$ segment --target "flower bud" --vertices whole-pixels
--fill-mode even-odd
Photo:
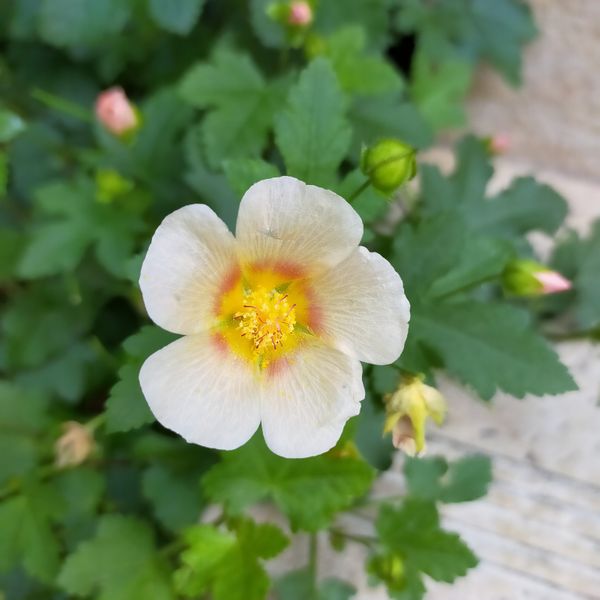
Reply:
[[[572,288],[572,282],[559,273],[548,268],[534,261],[528,260],[513,260],[508,264],[503,273],[502,278],[502,282],[504,290],[507,294],[525,297],[532,297],[557,293],[566,291]]]
[[[305,1],[293,1],[289,8],[288,19],[288,23],[293,26],[305,27],[311,24],[313,20],[313,11],[311,5]]]
[[[133,182],[123,177],[115,169],[99,169],[96,173],[96,195],[98,202],[106,204],[111,203],[114,199],[131,191],[134,187]]]
[[[425,425],[428,418],[433,419],[436,424],[441,425],[445,417],[446,411],[446,404],[445,400],[438,390],[423,383],[422,378],[417,375],[404,378],[397,390],[384,398],[386,406],[386,419],[384,427],[384,434],[392,431],[392,441],[395,447],[400,449],[412,456],[423,453],[426,447],[425,440]]]
[[[78,422],[70,421],[63,424],[63,433],[58,439],[55,444],[55,463],[58,468],[64,468],[73,467],[79,465],[85,461],[93,450],[94,442],[92,434],[88,428]]]
[[[370,558],[368,565],[368,570],[376,575],[380,579],[385,582],[390,590],[396,590],[400,591],[404,589],[406,584],[405,571],[404,563],[401,557],[397,555],[385,556],[375,555]]]
[[[486,146],[488,151],[491,155],[500,155],[504,154],[510,150],[511,146],[511,139],[509,135],[505,133],[497,133],[485,139]]]
[[[119,87],[113,87],[101,93],[97,99],[95,109],[97,118],[104,126],[109,131],[115,135],[122,136],[132,132],[139,126],[140,122],[138,112],[128,99],[123,89]]]
[[[395,139],[385,139],[364,150],[361,159],[361,170],[370,179],[372,186],[388,195],[416,175],[416,154],[415,149],[405,143]]]

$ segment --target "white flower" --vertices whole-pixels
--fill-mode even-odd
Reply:
[[[285,457],[305,457],[323,453],[335,445],[347,420],[358,413],[364,395],[361,361],[377,364],[392,363],[400,355],[408,332],[409,306],[400,277],[383,257],[358,246],[363,232],[362,220],[345,200],[329,190],[305,184],[288,176],[258,182],[247,191],[240,204],[235,238],[211,209],[204,205],[188,205],[167,216],[156,231],[141,269],[140,284],[147,310],[155,324],[184,336],[146,359],[140,373],[141,388],[156,419],[191,442],[219,449],[233,449],[245,443],[262,423],[264,438],[271,451]]]

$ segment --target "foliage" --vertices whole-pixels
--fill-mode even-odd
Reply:
[[[449,176],[420,161],[420,193],[407,187],[392,195],[367,187],[360,169],[361,149],[383,138],[397,138],[420,149],[432,144],[438,131],[464,122],[463,101],[477,63],[485,59],[513,83],[519,80],[521,48],[535,33],[529,12],[519,0],[402,0],[321,0],[315,7],[315,22],[292,44],[286,29],[268,17],[269,0],[26,0],[0,4],[0,567],[0,597],[13,600],[76,597],[117,600],[194,598],[206,593],[217,599],[263,599],[270,591],[279,599],[348,600],[356,590],[336,578],[317,582],[315,543],[308,564],[271,582],[264,564],[285,550],[291,533],[328,531],[332,540],[358,541],[369,547],[368,573],[396,598],[422,599],[427,577],[450,583],[478,562],[461,538],[441,528],[437,503],[471,501],[485,493],[492,475],[486,457],[414,459],[406,462],[407,496],[374,501],[368,494],[377,472],[389,468],[394,450],[389,437],[382,437],[384,395],[394,390],[403,372],[424,373],[433,381],[435,369],[444,369],[488,401],[499,388],[515,395],[557,393],[575,388],[572,378],[539,331],[554,329],[564,316],[578,332],[598,331],[600,226],[584,239],[567,234],[554,252],[553,263],[575,282],[575,290],[558,300],[533,303],[504,296],[501,275],[509,259],[534,255],[526,236],[534,230],[553,236],[565,220],[566,204],[556,192],[530,178],[519,179],[495,197],[485,197],[493,169],[484,143],[469,136],[458,145],[456,169]],[[406,351],[395,365],[365,369],[366,398],[360,415],[349,424],[339,445],[323,456],[294,461],[271,455],[259,437],[230,454],[192,446],[157,426],[139,388],[138,371],[145,358],[174,338],[149,323],[137,285],[139,269],[153,231],[166,214],[188,203],[207,203],[233,228],[240,196],[254,181],[286,173],[335,190],[351,201],[365,222],[364,243],[391,260],[404,279],[413,314]],[[94,118],[94,102],[101,90],[122,85],[141,115],[140,129],[125,138],[113,135]],[[81,422],[94,441],[78,467],[58,468],[55,446],[67,421]],[[337,515],[369,503],[380,505],[372,537],[339,529]],[[263,501],[273,503],[283,516],[281,527],[251,520],[249,510]],[[391,202],[403,207],[400,222],[387,220]],[[208,503],[217,504],[219,515],[210,522]]]

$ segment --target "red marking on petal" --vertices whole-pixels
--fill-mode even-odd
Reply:
[[[216,315],[220,314],[222,301],[224,295],[234,289],[234,288],[241,279],[241,269],[236,263],[224,276],[219,286],[213,305],[213,310]]]
[[[229,348],[226,340],[224,336],[220,333],[216,333],[211,336],[211,342],[216,352],[222,355],[228,353]]]
[[[306,269],[299,264],[289,261],[271,261],[265,260],[253,263],[249,267],[250,271],[257,272],[269,271],[274,273],[281,277],[283,281],[287,281],[304,278],[306,274]]]

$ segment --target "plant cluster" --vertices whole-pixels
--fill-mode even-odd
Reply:
[[[393,599],[416,600],[424,597],[426,577],[450,583],[478,563],[470,548],[440,524],[439,504],[473,500],[484,494],[492,476],[486,457],[406,459],[407,494],[401,498],[371,499],[368,494],[378,472],[389,469],[395,449],[386,427],[385,399],[407,380],[435,384],[435,372],[443,369],[487,401],[500,389],[516,396],[554,394],[574,389],[575,383],[543,335],[597,334],[600,321],[600,226],[586,240],[569,233],[556,248],[551,264],[573,283],[573,289],[556,297],[542,296],[529,277],[527,291],[513,275],[520,261],[538,261],[528,237],[533,230],[552,236],[563,226],[568,206],[556,192],[530,177],[518,179],[494,198],[485,194],[493,170],[489,143],[469,136],[458,144],[456,169],[448,175],[417,160],[421,187],[400,186],[413,171],[402,162],[400,179],[386,170],[376,180],[380,159],[365,167],[377,141],[386,140],[420,151],[432,144],[438,131],[464,122],[463,103],[476,65],[485,60],[515,84],[519,81],[521,49],[536,33],[529,12],[519,0],[319,0],[299,10],[287,2],[225,0],[15,0],[0,7],[0,597],[12,600],[83,597],[104,600],[168,600],[209,597],[218,600],[304,599],[343,600],[355,594],[350,583],[317,578],[317,549],[323,544],[363,543],[368,549],[367,570],[374,583],[383,583]],[[222,453],[189,444],[156,425],[139,388],[138,373],[145,358],[175,338],[149,323],[138,287],[139,270],[152,234],[165,215],[186,204],[206,203],[232,228],[241,196],[253,182],[284,174],[333,190],[350,201],[365,223],[364,245],[386,257],[402,276],[413,311],[406,349],[396,364],[365,369],[366,400],[334,450],[313,458],[289,460],[270,454],[259,435],[240,449]],[[265,566],[300,532],[308,532],[311,541],[307,567],[271,581]],[[93,114],[101,91],[121,86],[133,105],[121,112],[118,132]],[[372,535],[362,536],[339,525],[338,514],[369,505],[377,510]],[[287,527],[253,521],[248,509],[264,500],[273,503],[286,519]],[[218,505],[215,520],[205,516],[208,505]]]

